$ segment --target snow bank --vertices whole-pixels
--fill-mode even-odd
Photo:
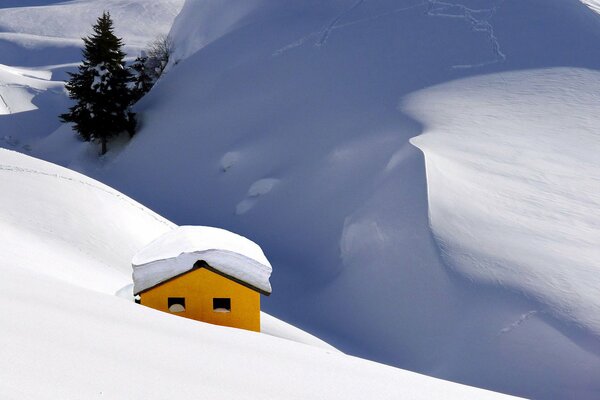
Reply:
[[[272,267],[259,246],[245,237],[236,234],[219,228],[200,226],[181,226],[159,237],[135,254],[132,261],[133,267],[134,293],[138,293],[192,269],[196,261],[204,260],[212,267],[226,274],[243,281],[267,293],[271,293],[269,278],[272,271]]]
[[[407,100],[406,109],[426,125],[425,133],[410,141],[423,151],[426,159],[430,215],[433,230],[452,266],[470,279],[519,291],[545,304],[544,311],[577,326],[584,326],[600,338],[600,182],[600,137],[597,107],[600,102],[600,75],[598,71],[561,68],[497,74],[450,83],[415,94]]]
[[[141,128],[132,141],[98,160],[96,147],[76,141],[67,126],[57,130],[57,115],[68,107],[38,96],[33,101],[40,109],[0,119],[0,132],[18,132],[4,144],[70,166],[111,184],[179,223],[220,226],[252,238],[259,242],[278,269],[272,281],[277,290],[262,303],[264,309],[333,342],[341,350],[435,376],[534,398],[598,398],[600,377],[599,341],[581,329],[565,329],[565,318],[556,318],[543,303],[502,286],[470,282],[446,264],[429,226],[425,164],[421,153],[408,140],[421,133],[422,125],[397,109],[398,102],[409,93],[452,80],[494,72],[564,66],[599,68],[600,18],[585,5],[575,0],[504,1],[500,0],[379,0],[233,1],[188,1],[172,32],[180,61],[137,106]],[[41,43],[36,49],[14,48],[2,55],[21,62],[2,62],[18,65],[65,64],[81,57]],[[27,137],[25,126],[36,115],[41,115],[35,137]],[[277,179],[277,184],[268,186],[252,187],[263,180]]]
[[[0,328],[4,345],[0,350],[0,398],[21,400],[102,398],[115,399],[246,399],[250,400],[309,399],[397,399],[399,395],[417,399],[507,399],[507,396],[420,375],[345,355],[271,317],[265,320],[271,334],[260,334],[202,323],[156,311],[113,295],[129,278],[129,262],[134,252],[153,237],[172,229],[172,224],[117,191],[72,171],[13,152],[0,150],[0,301]],[[271,335],[312,344],[308,346]]]
[[[173,224],[124,195],[101,183],[64,168],[14,152],[0,149],[0,186],[3,192],[0,197],[1,223],[0,236],[2,258],[16,263],[24,268],[91,289],[112,293],[130,281],[131,259],[136,252],[151,240],[173,228]]]
[[[32,100],[39,92],[51,89],[62,89],[63,85],[61,82],[54,82],[50,80],[51,72],[46,70],[38,70],[22,68],[15,68],[0,64],[0,115],[18,113],[37,109],[37,106],[33,104]]]

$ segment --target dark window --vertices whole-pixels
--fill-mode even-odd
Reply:
[[[213,298],[213,311],[216,312],[230,312],[231,310],[231,299],[229,298]]]
[[[168,300],[168,308],[170,312],[178,313],[179,312],[184,312],[185,310],[185,298],[179,297],[169,297]]]

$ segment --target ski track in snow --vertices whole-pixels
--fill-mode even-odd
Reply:
[[[452,18],[459,18],[468,21],[474,32],[483,32],[488,34],[492,50],[495,56],[493,59],[474,64],[463,64],[451,66],[454,69],[463,69],[478,68],[506,61],[506,56],[502,51],[498,39],[495,35],[493,26],[490,22],[500,5],[504,3],[504,0],[498,5],[491,8],[483,9],[473,9],[461,4],[456,4],[435,0],[429,0],[429,8],[426,14],[433,17]]]
[[[168,222],[160,218],[152,212],[150,212],[143,206],[123,195],[103,187],[99,185],[95,185],[91,183],[58,174],[56,174],[10,165],[0,164],[0,171],[18,173],[23,173],[40,175],[68,181],[78,183],[106,193],[124,202],[130,206],[138,209],[165,225],[170,226]]]

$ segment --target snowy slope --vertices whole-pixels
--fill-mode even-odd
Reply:
[[[402,367],[479,386],[536,398],[597,398],[600,391],[600,341],[592,327],[598,298],[586,283],[586,256],[570,257],[594,242],[593,219],[552,211],[547,215],[565,217],[523,230],[518,224],[531,220],[532,205],[514,219],[514,210],[502,215],[482,211],[469,218],[469,232],[458,232],[455,244],[464,246],[468,236],[478,234],[476,244],[490,244],[479,233],[497,221],[516,224],[486,237],[517,231],[528,235],[510,261],[482,274],[477,268],[498,255],[498,247],[483,247],[479,253],[467,242],[470,260],[459,260],[462,247],[449,247],[447,220],[485,196],[477,195],[455,210],[438,202],[463,187],[428,187],[424,158],[408,140],[428,130],[430,121],[450,127],[454,114],[439,122],[428,113],[429,102],[410,112],[397,106],[413,92],[456,79],[516,70],[543,70],[554,67],[599,69],[600,17],[578,0],[450,0],[310,1],[296,2],[230,0],[222,1],[187,1],[172,27],[178,63],[138,106],[142,129],[127,146],[115,145],[106,157],[97,161],[94,149],[76,141],[67,127],[26,139],[10,146],[70,166],[115,186],[181,224],[215,225],[239,232],[260,243],[274,265],[273,295],[264,302],[266,309],[324,337],[343,350]],[[570,252],[558,258],[569,266],[548,277],[538,261],[528,259],[559,242]],[[437,135],[422,146],[426,153],[440,139],[440,151],[427,157],[427,163],[460,145],[447,143]],[[519,94],[532,95],[557,82],[544,80],[539,85],[511,82]],[[13,52],[17,66],[38,60],[43,49]],[[565,102],[572,96],[571,86],[560,86],[564,90],[532,101]],[[520,184],[516,199],[528,199],[540,186],[529,178]],[[577,209],[586,196],[576,193],[559,202],[565,210]],[[577,221],[577,239],[547,231]],[[510,108],[489,107],[496,120],[518,120]],[[453,108],[461,127],[469,127],[470,110]],[[595,123],[595,113],[577,114],[589,127]],[[511,161],[513,152],[506,151],[496,155],[501,165]],[[574,143],[561,137],[552,145],[570,149]],[[593,108],[594,96],[581,100],[587,110]],[[487,188],[479,175],[468,174],[482,189]],[[497,136],[481,143],[498,149]],[[544,132],[535,129],[535,141],[544,141]],[[444,101],[450,98],[446,91],[436,91]],[[545,243],[538,250],[536,241],[539,234]],[[578,177],[567,164],[563,172]],[[522,123],[531,127],[532,120],[525,116]],[[493,92],[496,101],[508,100]],[[435,236],[431,235],[430,210]]]
[[[10,118],[0,118],[0,146],[28,151],[29,145],[59,127],[58,115],[68,107],[67,99],[62,80],[66,78],[65,70],[72,70],[81,58],[82,37],[88,35],[95,20],[105,10],[109,10],[114,20],[116,33],[127,43],[126,49],[133,56],[159,35],[168,33],[173,20],[183,5],[183,0],[144,1],[140,0],[112,0],[108,1],[90,0],[21,2],[4,1],[0,3],[0,109],[0,115],[12,114]]]
[[[130,279],[128,261],[136,249],[155,236],[172,228],[172,224],[129,198],[96,181],[60,167],[12,152],[0,149],[0,182],[4,195],[0,197],[0,272],[0,311],[4,345],[0,351],[0,396],[4,399],[75,399],[99,397],[113,399],[158,398],[198,399],[365,398],[394,399],[401,395],[416,399],[443,398],[501,399],[505,396],[423,376],[344,355],[298,330],[267,315],[265,320],[270,336],[205,324],[154,311],[112,295],[114,290]],[[321,346],[317,347],[275,338],[271,334]]]
[[[594,44],[600,37],[600,20],[578,1],[515,2],[485,1],[465,5],[457,2],[383,1],[309,2],[292,6],[263,0],[249,7],[247,2],[232,1],[220,9],[215,2],[188,2],[172,28],[181,61],[140,106],[144,128],[102,173],[86,170],[142,199],[179,222],[219,225],[253,236],[266,250],[279,272],[273,275],[274,295],[264,303],[267,308],[323,335],[345,350],[416,370],[493,389],[540,398],[597,398],[600,365],[597,336],[573,327],[554,306],[581,295],[574,290],[550,303],[498,282],[474,286],[449,273],[430,234],[424,161],[408,141],[421,132],[421,125],[396,109],[405,94],[445,81],[497,71],[565,65],[598,67]],[[528,279],[527,271],[514,267],[512,280]],[[586,306],[593,311],[597,304],[591,295]],[[212,23],[204,30],[198,14]],[[164,164],[143,161],[168,158]],[[537,24],[528,21],[535,14]]]
[[[570,325],[582,325],[595,336],[600,336],[600,217],[597,212],[600,207],[600,136],[597,118],[593,117],[600,99],[600,72],[562,68],[528,72],[498,74],[459,81],[426,90],[410,97],[406,106],[426,127],[424,134],[410,141],[425,152],[432,228],[452,266],[471,279],[514,289],[540,301],[543,305],[531,312],[556,314]]]
[[[61,56],[61,47],[81,47],[81,38],[91,32],[91,26],[105,9],[111,13],[118,36],[123,38],[129,48],[142,48],[159,34],[168,32],[173,19],[179,12],[183,4],[183,0],[162,0],[158,1],[132,0],[72,0],[70,1],[41,1],[32,6],[23,5],[10,7],[4,6],[0,10],[0,42],[10,42],[0,44],[8,49],[10,44],[35,50],[39,50],[57,47],[56,56]],[[22,55],[15,51],[9,51],[7,55],[8,59]]]
[[[600,12],[600,1],[596,0],[582,0],[583,3],[587,5],[593,10],[597,12]]]

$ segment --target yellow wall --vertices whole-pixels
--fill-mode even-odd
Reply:
[[[260,294],[257,292],[205,268],[199,268],[156,286],[140,294],[140,304],[162,311],[171,313],[168,308],[168,297],[185,297],[185,311],[172,314],[214,324],[239,328],[255,331],[260,331]],[[231,298],[231,312],[223,313],[213,311],[213,298]]]

